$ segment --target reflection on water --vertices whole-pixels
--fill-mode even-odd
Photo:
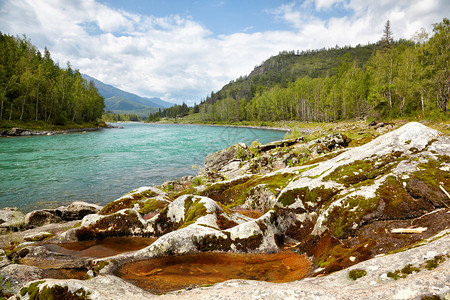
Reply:
[[[210,253],[165,257],[133,262],[124,265],[119,268],[116,275],[146,290],[157,293],[164,293],[192,286],[218,283],[231,279],[245,279],[275,282],[288,282],[303,278],[307,275],[311,265],[308,259],[303,255],[292,252],[286,252],[271,254],[246,254],[224,253]]]

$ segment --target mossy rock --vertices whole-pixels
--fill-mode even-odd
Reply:
[[[340,205],[333,206],[327,213],[324,224],[337,238],[345,238],[351,236],[358,227],[362,225],[364,217],[375,210],[378,206],[378,198],[373,198],[367,199],[362,196],[352,196],[354,197],[349,197],[341,201]]]
[[[347,187],[363,182],[367,180],[372,180],[380,176],[388,173],[403,160],[407,158],[402,157],[403,152],[399,151],[395,151],[389,154],[369,160],[370,159],[362,160],[357,160],[351,163],[337,167],[337,168],[323,179],[325,181],[333,181],[342,184]]]
[[[193,237],[193,242],[197,250],[202,252],[217,251],[230,251],[232,243],[230,237],[230,233],[228,232],[222,232],[227,236],[225,237],[214,235],[207,235],[199,237]]]
[[[157,198],[152,198],[150,199],[149,199],[144,202],[139,202],[140,210],[139,208],[139,213],[142,215],[149,214],[147,213],[159,211],[171,203],[169,201],[165,201]]]
[[[298,177],[300,175],[293,173],[276,173],[269,175],[262,176],[260,175],[256,175],[249,179],[229,186],[226,188],[221,190],[220,195],[216,196],[214,195],[210,195],[211,198],[226,205],[229,208],[235,207],[244,204],[246,200],[254,194],[256,188],[262,185],[270,191],[276,196],[290,181]]]
[[[306,211],[314,210],[317,207],[321,205],[330,201],[339,191],[338,189],[328,189],[323,186],[311,189],[308,187],[297,188],[286,191],[277,199],[277,202],[281,204],[285,207],[289,206],[297,201],[301,201]],[[311,205],[310,209],[307,208]]]
[[[377,197],[384,207],[382,214],[377,217],[382,220],[401,219],[411,218],[420,216],[435,209],[431,202],[413,198],[408,191],[396,177],[392,176],[388,176],[382,185],[377,189],[376,193]]]
[[[109,203],[103,207],[99,214],[103,215],[107,215],[112,214],[124,209],[133,208],[136,203],[138,203],[141,205],[141,201],[158,196],[160,194],[150,189],[148,190],[142,190],[144,191],[135,190],[125,195],[119,199]]]
[[[184,223],[182,227],[185,227],[191,224],[195,223],[195,222],[198,218],[207,214],[207,212],[206,208],[202,202],[201,203],[201,199],[196,199],[192,197],[188,197],[185,201],[185,210]]]
[[[129,210],[124,212],[112,214],[104,217],[100,219],[94,224],[92,224],[86,227],[82,227],[78,228],[75,232],[75,236],[79,241],[95,239],[99,239],[111,236],[126,236],[136,234],[136,232],[143,229],[143,225],[136,212],[132,210]]]
[[[23,297],[28,294],[28,299],[32,300],[45,299],[56,299],[79,300],[85,300],[90,299],[89,295],[92,294],[88,291],[85,291],[82,287],[74,292],[70,291],[68,287],[59,285],[49,286],[44,286],[41,288],[38,286],[46,282],[44,281],[40,281],[32,283],[27,287],[25,287],[20,290],[20,295]]]

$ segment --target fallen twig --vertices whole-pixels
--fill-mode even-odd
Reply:
[[[419,227],[417,228],[396,228],[391,230],[391,233],[409,233],[407,234],[421,233],[427,230],[427,227]]]

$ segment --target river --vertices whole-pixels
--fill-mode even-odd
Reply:
[[[24,212],[44,208],[53,208],[79,200],[104,205],[141,186],[159,185],[165,181],[188,175],[196,175],[198,170],[192,166],[203,167],[205,157],[214,152],[240,142],[250,145],[255,140],[264,143],[282,139],[285,133],[280,131],[247,128],[189,125],[176,125],[132,123],[112,124],[124,127],[121,129],[105,129],[94,132],[62,134],[46,136],[0,138],[0,207],[15,207]]]

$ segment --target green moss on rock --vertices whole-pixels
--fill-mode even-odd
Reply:
[[[349,272],[348,277],[351,279],[356,280],[363,277],[367,274],[367,271],[366,271],[362,269],[354,269]]]
[[[206,215],[207,211],[206,208],[202,202],[201,203],[199,198],[193,201],[188,198],[185,202],[185,216],[184,223],[182,227],[185,227],[191,224],[195,223],[196,220],[200,217]],[[187,201],[190,200],[189,202]]]
[[[48,286],[44,286],[41,288],[38,286],[46,282],[44,281],[40,281],[32,283],[27,287],[25,287],[20,290],[20,295],[23,297],[28,295],[28,299],[33,300],[39,300],[43,299],[48,300],[58,299],[77,300],[85,300],[89,299],[90,292],[85,291],[82,287],[74,292],[70,291],[67,286],[55,285],[50,287]]]
[[[367,180],[374,179],[389,172],[401,161],[406,158],[402,157],[403,152],[399,151],[396,151],[389,154],[375,158],[372,160],[368,159],[364,160],[357,160],[349,164],[343,165],[338,167],[323,179],[326,181],[334,181],[343,184],[347,187]]]
[[[432,259],[431,260],[427,260],[425,264],[425,268],[428,270],[432,270],[438,267],[439,265],[440,264],[446,260],[446,258],[444,256],[440,255],[441,256],[436,256]]]
[[[341,204],[342,205],[335,206],[328,212],[327,217],[324,223],[336,237],[343,238],[351,236],[355,229],[359,227],[364,217],[376,209],[378,205],[378,198],[371,198],[367,199],[362,196],[347,197]]]
[[[285,192],[279,197],[277,201],[285,207],[290,205],[298,201],[303,201],[306,211],[310,211],[307,209],[310,204],[313,204],[313,206],[310,210],[331,200],[333,196],[340,191],[337,189],[328,189],[322,186],[315,188],[311,189],[307,187],[298,188],[289,190]]]
[[[140,202],[139,205],[140,206],[139,213],[143,215],[160,210],[162,210],[167,204],[168,206],[168,202],[154,198],[150,198],[152,199],[149,199],[144,202]]]
[[[109,203],[103,207],[101,211],[98,213],[101,215],[107,215],[115,213],[123,209],[125,209],[132,208],[138,201],[138,200],[131,198],[126,198],[120,199]]]

